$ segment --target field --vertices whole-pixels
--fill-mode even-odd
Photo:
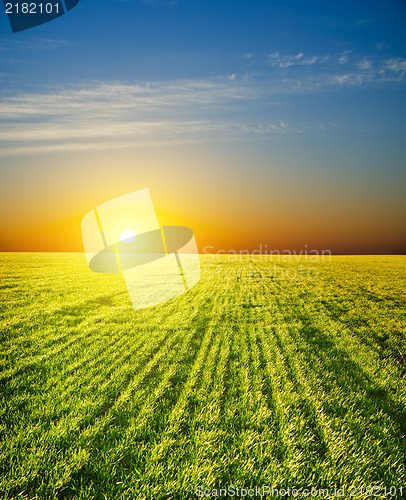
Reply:
[[[82,254],[5,254],[0,254],[1,324],[0,495],[1,499],[181,499],[196,498],[196,488],[217,489],[221,487],[328,488],[330,498],[335,488],[345,488],[345,497],[364,498],[367,486],[374,486],[375,499],[406,496],[406,257],[334,257],[316,262],[269,259],[202,256],[202,278],[198,285],[182,296],[149,309],[133,312],[122,276],[91,273]]]

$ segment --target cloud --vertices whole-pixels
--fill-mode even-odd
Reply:
[[[305,59],[304,58],[301,62],[302,65],[311,65],[316,63],[318,59],[317,56],[313,56],[313,57]]]
[[[288,68],[292,66],[306,66],[311,65],[316,63],[319,57],[315,56],[304,58],[303,52],[300,52],[295,55],[287,55],[281,56],[279,51],[272,53],[268,54],[268,62],[271,67]]]
[[[279,88],[280,93],[294,93],[319,91],[324,88],[340,90],[344,87],[357,86],[370,86],[381,87],[405,81],[406,77],[406,59],[399,57],[385,58],[372,54],[358,54],[351,49],[337,54],[316,55],[306,56],[301,52],[297,54],[282,54],[278,51],[268,54],[267,59],[268,65],[274,72],[280,69],[279,82],[283,82],[283,89]],[[274,74],[274,89],[276,79]]]
[[[370,61],[366,59],[363,59],[359,61],[358,60],[357,65],[358,69],[363,70],[370,69],[372,65],[371,61]]]
[[[340,55],[338,59],[338,63],[341,65],[346,64],[349,60],[349,55],[352,51],[350,49],[349,51],[345,51],[344,53]]]
[[[249,134],[263,135],[273,133],[285,133],[296,129],[285,124],[267,122],[266,124],[250,123],[247,119],[227,118],[227,106],[231,115],[240,102],[254,101],[259,98],[249,82],[237,84],[235,74],[229,77],[207,80],[187,80],[157,83],[92,83],[69,89],[60,88],[51,92],[23,93],[0,99],[0,149],[2,155],[29,154],[37,152],[97,150],[126,147],[194,143],[208,139],[231,138]]]
[[[138,117],[154,115],[172,114],[178,110],[193,106],[198,108],[230,101],[249,98],[250,90],[248,85],[230,83],[228,77],[210,80],[182,80],[158,83],[152,82],[127,84],[119,82],[105,83],[94,82],[68,89],[64,88],[54,91],[47,89],[40,93],[20,94],[6,98],[0,101],[0,117],[13,117],[18,119],[32,115],[57,117],[64,113],[74,117],[77,112],[81,115],[86,113],[100,117],[137,113]]]
[[[393,58],[386,61],[385,64],[386,68],[391,71],[398,72],[402,72],[406,71],[406,59],[397,58]]]
[[[209,140],[225,140],[250,136],[265,138],[272,134],[296,133],[313,130],[311,124],[296,124],[283,120],[272,120],[271,105],[281,101],[278,97],[326,91],[338,91],[352,87],[390,88],[404,84],[406,80],[406,58],[353,54],[345,63],[339,64],[339,58],[347,54],[307,55],[301,52],[286,56],[277,51],[267,56],[267,67],[258,73],[225,75],[209,79],[154,82],[90,82],[72,87],[44,88],[37,92],[12,92],[0,98],[0,154],[5,155],[51,151],[97,150],[140,146],[194,143]],[[263,116],[265,108],[270,118],[261,123],[254,117]]]

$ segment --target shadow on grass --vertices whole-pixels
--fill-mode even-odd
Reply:
[[[91,312],[96,308],[100,308],[106,306],[110,307],[114,307],[117,303],[117,297],[124,295],[128,295],[128,291],[122,291],[116,293],[102,296],[92,299],[76,304],[63,307],[52,312],[52,316],[58,315],[67,316],[83,316],[83,320],[88,318],[87,313]],[[128,304],[130,305],[129,299]]]
[[[301,385],[293,367],[291,359],[284,349],[280,336],[272,329],[273,336],[277,346],[282,355],[281,362],[284,368],[283,373],[279,373],[282,385],[284,385],[283,376],[291,383],[298,395],[298,400],[290,403],[289,411],[299,412],[306,423],[306,431],[312,435],[314,439],[308,441],[307,445],[311,448],[312,456],[324,458],[326,454],[328,447],[323,433],[316,418],[316,412],[311,402],[303,395]],[[263,338],[257,338],[257,343],[259,350],[260,360],[263,367],[261,374],[263,382],[261,390],[268,403],[268,407],[274,412],[276,428],[279,437],[278,442],[278,459],[282,460],[290,455],[291,451],[283,445],[283,433],[279,419],[279,414],[277,410],[277,403],[273,392],[278,391],[278,387],[273,387],[269,377],[266,372],[266,359],[265,354],[268,349]],[[300,449],[300,444],[296,442],[296,446]],[[312,463],[307,465],[311,467]]]
[[[333,338],[314,325],[310,319],[298,311],[297,316],[301,321],[303,325],[299,332],[301,340],[305,342],[307,352],[311,358],[316,358],[323,367],[325,372],[333,375],[335,384],[347,394],[352,393],[358,397],[357,407],[367,419],[374,416],[380,411],[387,415],[394,423],[403,436],[406,432],[406,408],[393,400],[389,391],[375,382],[357,361],[352,359],[349,351],[336,345]],[[336,416],[342,416],[338,410],[333,405],[326,405],[325,411]],[[364,391],[367,397],[360,400],[358,395]],[[359,428],[359,433],[363,435],[363,430]],[[329,386],[324,384],[327,392]],[[406,444],[402,445],[406,452]],[[294,336],[294,332],[289,333]]]
[[[100,492],[103,490],[102,484],[103,480],[92,467],[91,463],[97,456],[101,456],[116,443],[120,436],[126,433],[130,420],[133,424],[135,419],[147,403],[149,394],[153,394],[162,379],[164,372],[159,371],[163,364],[162,360],[154,365],[137,384],[138,389],[142,388],[146,391],[142,398],[132,402],[130,412],[123,408],[113,408],[115,403],[134,378],[134,373],[126,379],[120,390],[109,398],[85,424],[92,425],[98,417],[110,415],[112,417],[109,422],[108,428],[97,433],[89,444],[92,457],[89,462],[73,473],[69,482],[64,489],[57,494],[57,498],[71,498],[75,487],[92,477]],[[153,442],[159,442],[164,431],[170,420],[170,416],[181,396],[190,376],[191,371],[199,356],[211,317],[208,311],[194,319],[188,324],[188,329],[194,329],[187,348],[180,359],[173,360],[177,367],[176,371],[169,380],[164,392],[155,400],[153,412],[147,421],[138,428],[136,437],[137,447],[148,446]],[[115,473],[120,475],[120,471],[132,470],[135,466],[140,473],[144,475],[148,456],[135,457],[133,450],[123,454],[115,464]],[[187,422],[192,419],[198,403],[195,399],[195,387],[186,396],[184,412]],[[142,364],[143,366],[157,354],[167,340],[167,335],[154,349]],[[213,342],[213,332],[207,344],[201,367],[202,370]],[[187,426],[181,425],[178,432],[182,434],[188,434]],[[197,386],[202,381],[198,378]]]

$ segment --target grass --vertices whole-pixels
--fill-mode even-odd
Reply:
[[[145,310],[133,312],[122,276],[91,273],[82,254],[0,254],[1,324],[0,497],[4,499],[180,499],[195,498],[195,487],[214,488],[263,486],[332,488],[403,486],[406,498],[406,383],[404,357],[406,353],[406,257],[333,257],[330,261],[266,261],[254,257],[237,260],[225,257],[202,256],[202,279],[196,287],[176,299]],[[304,267],[302,279],[298,267]]]

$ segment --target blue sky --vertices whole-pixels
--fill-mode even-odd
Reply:
[[[149,153],[156,163],[169,158],[175,172],[193,184],[182,166],[176,171],[177,156],[188,155],[189,160],[207,155],[208,173],[230,181],[237,194],[247,181],[253,194],[250,203],[255,205],[255,193],[275,185],[275,178],[284,180],[286,203],[294,204],[301,185],[305,185],[315,209],[322,209],[331,191],[338,211],[341,193],[347,192],[350,206],[364,210],[364,204],[394,220],[391,248],[402,248],[406,208],[403,194],[406,178],[405,158],[406,104],[406,7],[403,1],[336,1],[128,0],[83,0],[67,15],[31,30],[13,34],[4,13],[0,18],[0,149],[3,202],[8,208],[22,188],[33,204],[36,197],[18,181],[27,174],[40,183],[56,165],[81,164],[83,170],[103,156],[115,151],[124,175],[128,175],[129,157],[145,161]],[[142,173],[144,183],[155,183]],[[157,165],[156,176],[164,175]]]

